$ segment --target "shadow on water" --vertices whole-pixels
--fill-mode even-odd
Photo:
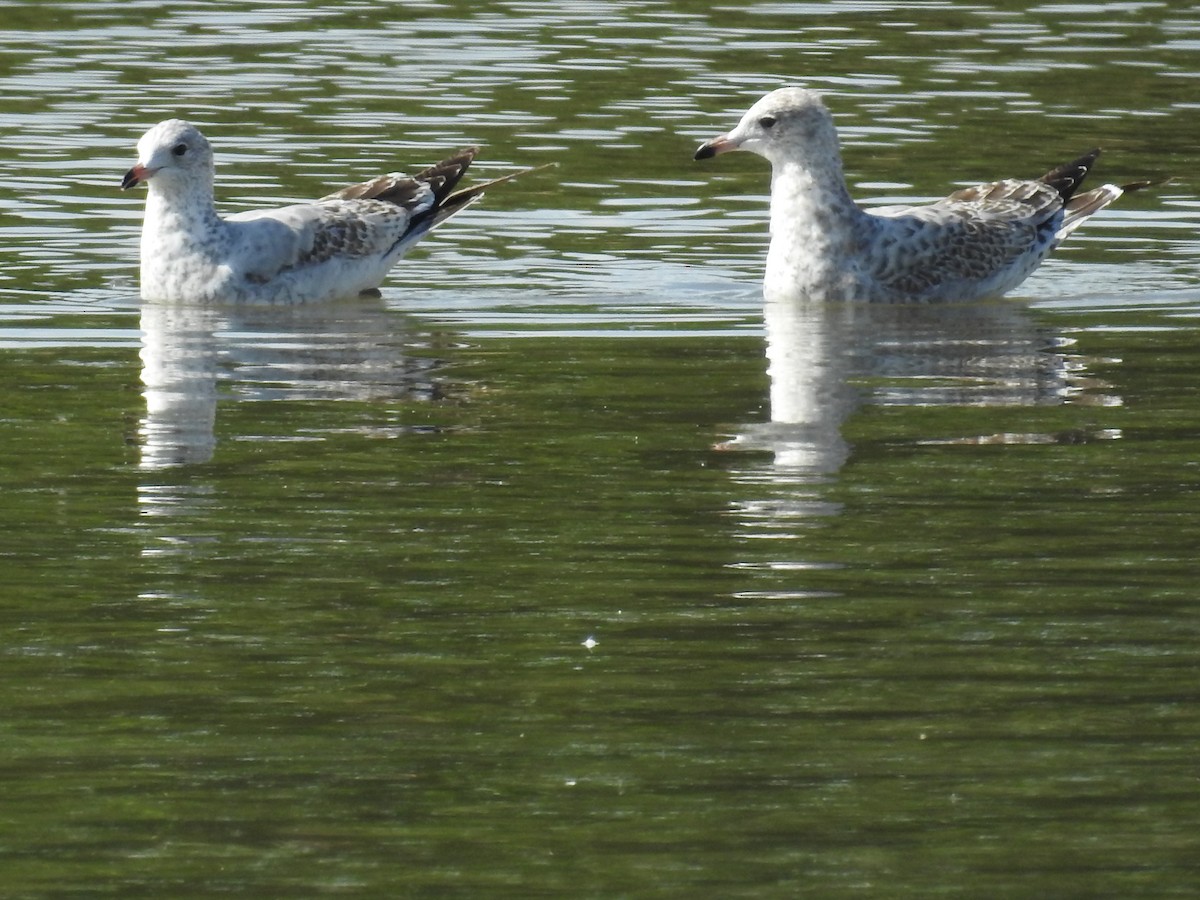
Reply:
[[[282,309],[222,308],[146,304],[141,315],[143,380],[146,411],[139,428],[140,467],[148,471],[210,461],[217,444],[216,425],[224,381],[240,401],[429,399],[440,391],[434,379],[437,359],[412,354],[413,346],[432,344],[432,335],[377,303],[357,303],[323,307],[299,307]]]

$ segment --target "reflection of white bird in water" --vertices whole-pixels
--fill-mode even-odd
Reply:
[[[842,436],[843,426],[860,407],[1015,407],[1064,403],[1110,405],[1122,402],[1088,371],[1087,360],[1066,351],[1064,338],[1033,320],[1023,305],[1010,303],[906,304],[797,303],[786,300],[767,300],[764,306],[770,398],[770,421],[745,426],[734,440],[718,445],[720,449],[773,451],[777,465],[823,475],[837,471],[849,457],[850,448]],[[1080,432],[958,434],[937,432],[922,439],[960,443],[1075,440]]]
[[[141,311],[142,348],[141,353],[146,414],[139,428],[142,446],[141,467],[145,470],[209,461],[217,444],[214,433],[218,396],[217,385],[219,354],[214,332],[218,325],[217,312],[210,307],[146,304]]]
[[[771,235],[763,289],[768,298],[802,297],[818,300],[852,300],[872,302],[970,300],[1001,295],[1021,283],[1080,224],[1129,190],[1146,186],[1146,181],[1120,187],[1108,184],[1081,194],[1075,193],[1101,151],[1095,150],[1034,180],[1008,179],[960,190],[937,202],[922,206],[890,206],[863,211],[852,200],[844,178],[837,133],[830,113],[817,93],[796,86],[773,91],[755,103],[731,132],[704,143],[694,155],[701,160],[731,150],[748,150],[766,158],[772,164]]]
[[[534,169],[529,169],[455,192],[455,188],[479,150],[468,147],[411,178],[394,173],[345,188],[318,201],[273,209],[248,211],[222,218],[214,209],[214,166],[212,148],[198,129],[184,121],[171,118],[150,129],[138,142],[138,160],[123,179],[123,189],[145,182],[149,187],[141,243],[141,297],[166,301],[300,303],[348,297],[378,288],[392,266],[427,232],[480,197],[484,190]]]
[[[716,445],[719,450],[768,450],[774,453],[776,465],[820,475],[837,472],[847,460],[850,448],[841,435],[841,426],[862,401],[859,392],[848,382],[855,340],[860,338],[837,314],[851,307],[768,300],[765,305],[767,371],[770,381],[770,422],[747,426],[735,439]]]
[[[141,309],[143,379],[146,414],[140,426],[143,469],[155,469],[208,461],[216,449],[217,408],[249,402],[349,400],[377,404],[382,401],[420,402],[444,396],[455,387],[438,375],[440,359],[412,349],[432,346],[432,335],[388,310],[377,298],[365,301],[302,305],[279,308],[146,302]],[[373,424],[350,423],[340,416],[334,426],[382,438],[427,427],[421,424],[408,425],[392,416]],[[238,441],[275,440],[250,431],[237,434]],[[311,422],[305,428],[306,440],[320,439]]]

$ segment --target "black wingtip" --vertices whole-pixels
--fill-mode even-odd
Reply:
[[[442,161],[413,176],[413,180],[426,183],[433,190],[438,206],[448,197],[461,179],[480,151],[479,146],[469,146],[460,149]]]
[[[551,162],[513,172],[485,182],[467,187],[440,198],[433,211],[433,227],[482,197],[487,190],[523,176],[558,167],[558,163]]]
[[[1096,147],[1089,151],[1073,161],[1055,168],[1043,175],[1039,180],[1057,190],[1064,203],[1070,199],[1086,177],[1102,152],[1101,148]]]

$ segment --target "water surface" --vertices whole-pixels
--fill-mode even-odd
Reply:
[[[11,895],[188,896],[1191,896],[1200,877],[1197,682],[1198,310],[1195,91],[1200,15],[1173,3],[1033,4],[932,2],[692,3],[3,3],[0,13],[0,378],[7,388],[0,441],[3,579],[0,856]],[[830,94],[855,195],[873,203],[936,196],[975,179],[1038,174],[1098,143],[1106,149],[1096,176],[1118,182],[1175,175],[1171,185],[1121,198],[1005,302],[935,309],[764,306],[757,287],[765,246],[767,170],[749,155],[692,163],[696,143],[729,127],[761,92],[798,79]],[[558,169],[498,189],[420,245],[375,300],[287,311],[142,306],[135,294],[140,195],[115,189],[144,128],[171,114],[196,120],[218,147],[220,199],[231,209],[308,197],[386,169],[415,170],[465,142],[482,144],[479,178],[554,160]]]

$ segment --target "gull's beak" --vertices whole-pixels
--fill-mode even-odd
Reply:
[[[723,153],[739,149],[741,144],[733,139],[727,134],[715,138],[702,144],[695,153],[694,160],[708,159]]]
[[[154,170],[150,170],[139,163],[133,166],[125,175],[121,184],[121,189],[126,190],[146,181],[154,174]]]

